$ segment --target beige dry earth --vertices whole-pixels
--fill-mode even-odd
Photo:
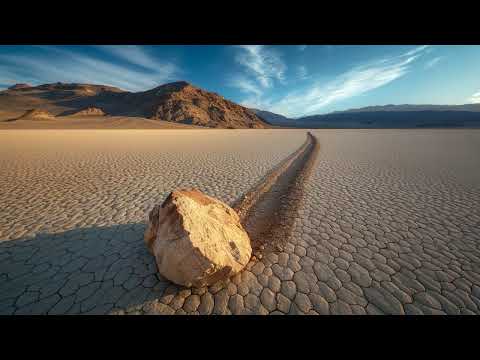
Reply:
[[[103,129],[192,129],[204,129],[203,127],[172,122],[159,120],[155,120],[139,117],[110,116],[84,115],[57,116],[50,119],[21,119],[25,112],[0,111],[0,130],[17,130],[22,129],[26,130],[37,129],[62,129],[66,130]]]
[[[253,259],[244,270],[229,281],[198,289],[184,289],[158,276],[153,258],[143,243],[147,212],[174,188],[194,187],[231,205],[254,186],[273,168],[304,143],[306,130],[0,130],[0,212],[0,314],[72,314],[83,313],[142,314],[480,314],[480,173],[480,130],[313,130],[320,144],[320,151],[311,175],[292,187],[304,186],[303,190],[280,195],[282,205],[295,201],[297,205],[290,214],[292,229],[279,247],[260,251],[261,259]]]

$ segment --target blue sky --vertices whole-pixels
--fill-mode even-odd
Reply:
[[[33,85],[55,82],[75,82],[113,85],[131,91],[147,90],[167,82],[185,80],[205,89],[219,93],[228,99],[246,106],[259,108],[292,117],[296,117],[374,105],[397,104],[460,104],[480,102],[480,46],[358,46],[333,45],[249,46],[84,46],[0,46],[0,89],[6,88],[15,83],[27,82]]]

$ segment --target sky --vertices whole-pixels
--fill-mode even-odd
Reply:
[[[326,45],[227,45],[182,45],[134,46],[130,45],[82,46],[0,46],[0,91],[16,83],[27,83],[34,85],[57,82],[67,82],[101,84],[116,86],[129,91],[144,91],[169,82],[184,80],[204,89],[218,93],[230,100],[243,105],[273,112],[292,118],[367,106],[393,104],[462,104],[480,102],[480,46],[434,46]]]

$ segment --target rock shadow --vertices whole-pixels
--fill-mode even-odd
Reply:
[[[144,302],[157,299],[162,296],[165,289],[170,286],[170,291],[182,289],[174,286],[167,280],[158,275],[154,258],[148,251],[143,241],[145,224],[132,223],[105,227],[80,228],[52,234],[42,233],[30,238],[0,242],[0,314],[73,314],[86,313],[90,314],[123,313],[141,313]]]

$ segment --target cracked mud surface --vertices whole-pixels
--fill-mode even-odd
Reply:
[[[195,187],[230,204],[250,189],[273,168],[304,143],[306,130],[188,131],[102,131],[57,131],[0,131],[0,187],[0,314],[75,314],[79,313],[118,314],[480,314],[480,158],[480,130],[312,130],[320,144],[320,151],[310,176],[304,180],[303,191],[292,191],[289,197],[302,197],[292,219],[291,234],[279,250],[266,248],[261,259],[252,260],[243,272],[224,283],[201,289],[186,289],[173,285],[156,273],[155,264],[142,241],[147,211],[176,187]]]
[[[237,212],[245,229],[249,234],[253,249],[257,254],[281,249],[291,236],[291,231],[295,221],[295,216],[303,198],[302,194],[306,180],[310,175],[318,155],[319,147],[317,140],[312,134],[308,133],[304,144],[295,152],[263,178],[259,185],[250,190],[239,202],[234,208]]]

